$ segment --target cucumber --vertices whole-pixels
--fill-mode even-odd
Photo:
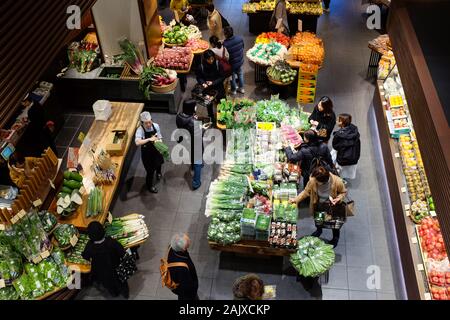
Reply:
[[[82,187],[82,183],[79,182],[74,180],[64,180],[64,181],[63,185],[73,190],[76,189],[80,189]]]
[[[83,177],[77,172],[71,172],[70,175],[70,180],[73,180],[81,183],[83,181]]]
[[[71,179],[71,172],[69,171],[65,171],[63,175],[64,177],[64,179],[69,180]]]
[[[60,193],[64,193],[70,195],[72,193],[72,189],[69,188],[65,186],[62,187],[64,188],[62,188]]]

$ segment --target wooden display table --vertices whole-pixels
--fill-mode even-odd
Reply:
[[[86,136],[86,141],[91,140],[92,146],[96,145],[97,152],[105,146],[109,131],[119,128],[127,128],[128,136],[124,154],[123,156],[111,156],[112,162],[117,164],[116,175],[116,179],[112,185],[104,185],[103,188],[104,193],[103,212],[95,217],[86,217],[87,195],[83,195],[83,204],[70,218],[62,218],[58,215],[58,222],[72,224],[76,227],[85,231],[90,222],[94,221],[98,221],[103,224],[105,223],[114,195],[120,182],[120,178],[126,156],[130,148],[131,143],[134,143],[135,132],[138,126],[140,114],[144,107],[144,103],[126,103],[112,102],[112,114],[110,118],[107,122],[99,121],[94,122]],[[93,162],[92,155],[83,143],[79,151],[79,163],[83,166],[82,176],[88,178],[93,178],[94,174],[91,168]],[[56,212],[56,203],[57,199],[55,198],[49,208],[50,212]]]
[[[271,247],[267,241],[251,240],[242,240],[237,243],[230,245],[222,245],[215,242],[208,242],[211,249],[226,252],[230,252],[240,254],[248,255],[277,256],[289,256],[296,251],[295,249],[277,248]]]

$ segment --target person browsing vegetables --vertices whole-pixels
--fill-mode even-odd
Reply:
[[[125,250],[121,244],[116,240],[110,237],[105,236],[104,226],[95,220],[88,225],[87,232],[90,240],[87,244],[82,254],[83,259],[91,262],[91,280],[98,283],[104,287],[114,298],[122,294],[127,300],[129,296],[129,288],[127,282],[121,282],[118,277],[116,270],[120,263],[121,258],[126,254]]]
[[[314,109],[308,120],[313,127],[313,130],[317,131],[319,135],[323,140],[324,142],[328,143],[334,128],[336,124],[336,116],[333,110],[333,105],[332,101],[329,97],[325,96],[320,99],[318,104]]]
[[[153,122],[150,112],[144,112],[140,114],[141,126],[136,130],[135,141],[136,145],[141,147],[141,151],[142,161],[147,174],[146,177],[146,185],[150,192],[157,193],[158,191],[154,184],[154,176],[156,171],[157,180],[161,180],[161,169],[164,159],[162,155],[155,146],[155,142],[163,140],[159,125]]]
[[[316,167],[312,173],[309,181],[304,190],[294,199],[289,201],[298,205],[298,204],[307,198],[310,198],[310,213],[314,215],[320,212],[328,212],[330,207],[341,208],[339,205],[343,202],[347,194],[346,188],[341,178],[331,173],[323,167]],[[338,243],[340,234],[339,228],[332,228],[333,236],[332,240],[327,242],[335,247],[336,247]],[[316,224],[316,231],[310,236],[319,237],[322,233],[323,229],[322,225]],[[341,217],[345,217],[345,208],[343,208],[344,211],[339,212]]]

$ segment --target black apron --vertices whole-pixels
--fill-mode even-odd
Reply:
[[[147,171],[156,169],[164,163],[164,159],[160,152],[156,148],[153,143],[150,142],[144,145],[143,145],[141,150],[143,165]],[[144,131],[145,139],[151,138],[157,134],[156,128],[152,124],[152,131],[148,133],[142,125],[142,128]]]

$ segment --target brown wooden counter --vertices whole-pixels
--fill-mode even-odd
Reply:
[[[103,212],[95,217],[86,217],[87,195],[83,195],[83,205],[79,207],[75,214],[68,218],[62,218],[58,216],[58,222],[72,224],[76,227],[82,230],[86,229],[90,222],[94,221],[98,221],[104,225],[115,193],[120,182],[120,178],[126,156],[130,148],[131,143],[134,143],[135,132],[139,123],[139,117],[144,107],[144,103],[130,103],[112,102],[112,114],[110,118],[107,122],[99,121],[95,121],[87,134],[85,139],[89,139],[92,143],[91,147],[97,146],[97,154],[100,149],[105,147],[109,131],[119,128],[126,128],[128,133],[128,137],[124,154],[121,156],[111,156],[112,162],[117,164],[116,175],[116,179],[112,185],[104,185],[103,188],[104,193]],[[93,161],[92,156],[83,143],[79,151],[79,163],[83,166],[82,176],[93,179],[94,174],[91,168]],[[50,212],[56,212],[56,203],[57,199],[55,198],[49,208]]]
[[[289,256],[293,253],[295,253],[295,249],[291,249],[279,248],[271,247],[267,241],[251,240],[242,240],[237,243],[230,245],[222,245],[215,242],[208,242],[211,249],[225,252],[229,252],[246,255],[277,256]]]

